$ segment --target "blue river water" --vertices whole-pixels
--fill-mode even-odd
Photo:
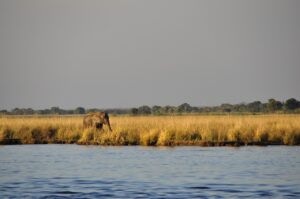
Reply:
[[[246,147],[152,147],[131,146],[115,147],[68,145],[12,145],[10,146],[0,146],[0,198],[300,198],[300,147],[277,146],[259,147],[250,146]]]

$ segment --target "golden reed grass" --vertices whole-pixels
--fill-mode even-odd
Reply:
[[[260,145],[275,144],[296,145],[300,145],[300,115],[252,115],[242,116],[232,115],[214,116],[209,115],[205,116],[114,116],[110,118],[113,132],[109,132],[106,126],[101,131],[93,129],[83,129],[82,124],[82,117],[78,116],[56,116],[42,117],[36,116],[26,117],[16,116],[0,118],[0,143],[5,144],[15,143],[26,144],[53,143],[67,143],[90,144],[113,145],[135,145],[158,146],[192,145],[209,146],[240,145]]]

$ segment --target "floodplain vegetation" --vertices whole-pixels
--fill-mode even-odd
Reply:
[[[203,115],[194,116],[190,115],[178,116],[112,116],[110,119],[113,132],[109,131],[106,124],[102,130],[98,130],[91,128],[83,129],[83,116],[4,116],[0,117],[0,144],[49,144],[53,143],[68,144],[122,145],[166,146],[186,146],[190,145],[201,146],[230,146],[253,145],[300,145],[300,115],[280,115],[272,114],[270,115],[218,115],[214,116],[210,115],[203,116]]]

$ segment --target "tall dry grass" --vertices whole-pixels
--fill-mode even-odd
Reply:
[[[127,116],[117,116],[111,117],[111,124],[114,132],[109,132],[106,126],[102,131],[91,129],[83,129],[82,124],[82,117],[76,116],[68,117],[64,116],[42,117],[0,117],[0,142],[4,143],[9,143],[13,140],[18,143],[26,144],[43,143],[69,143],[90,144],[113,145],[136,145],[159,146],[192,145],[214,146],[215,145],[242,145],[246,144],[251,145],[279,144],[292,145],[300,145],[300,115],[281,115],[225,116],[209,116],[139,116],[135,117]]]

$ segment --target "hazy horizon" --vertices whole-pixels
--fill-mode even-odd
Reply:
[[[243,102],[261,101],[265,102],[271,98],[283,101],[293,97],[299,100],[300,72],[300,1],[294,0],[251,0],[228,0],[224,1],[214,0],[167,0],[163,1],[155,0],[148,1],[132,0],[44,0],[0,0],[0,109],[25,108],[43,109],[55,106],[65,109],[71,109],[80,106],[87,108],[127,108],[145,105],[179,105],[186,102],[193,106],[211,106],[226,103],[237,104]]]
[[[148,106],[151,108],[154,106],[162,106],[160,107],[170,106],[177,107],[185,103],[187,103],[191,106],[194,107],[198,107],[202,108],[207,107],[217,107],[222,105],[225,104],[237,105],[242,104],[248,104],[256,101],[260,101],[262,103],[268,103],[268,100],[264,101],[258,100],[255,100],[247,102],[242,102],[234,103],[226,102],[218,104],[204,105],[195,105],[188,102],[184,102],[177,104],[156,104],[152,105],[146,104],[140,104],[135,106],[121,107],[88,107],[79,105],[74,107],[63,107],[55,105],[52,105],[48,107],[14,107],[7,109],[0,109],[0,110],[4,110],[11,111],[16,108],[23,109],[30,109],[30,108],[34,110],[44,110],[58,107],[59,108],[63,110],[74,110],[77,108],[84,108],[85,110],[92,109],[106,110],[113,109],[117,109],[124,110],[134,108],[138,108],[144,106]],[[274,99],[284,104],[288,99],[284,100],[282,100]],[[295,98],[298,102],[300,100],[296,98]],[[269,99],[273,99],[275,98],[271,98]],[[293,98],[295,97],[290,97]]]

